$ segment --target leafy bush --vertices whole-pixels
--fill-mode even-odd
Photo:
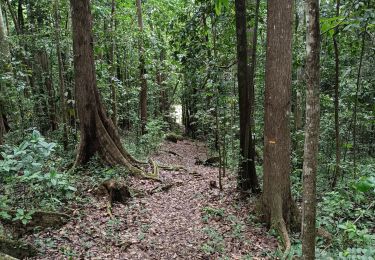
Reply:
[[[146,128],[146,132],[140,139],[140,143],[142,147],[145,154],[147,154],[158,149],[160,145],[164,139],[165,135],[165,129],[167,128],[167,124],[161,120],[155,119],[156,120],[151,120],[147,122]]]
[[[22,205],[26,208],[31,207],[54,208],[58,205],[62,204],[62,200],[66,200],[72,198],[76,188],[72,186],[68,175],[60,173],[56,170],[56,160],[52,160],[52,155],[57,145],[52,142],[47,142],[39,132],[34,130],[31,134],[27,135],[24,141],[18,145],[4,145],[1,154],[3,159],[0,163],[0,180],[5,184],[1,191],[4,194],[16,194],[19,196],[2,196],[1,201],[7,200],[10,205],[14,204],[18,206]]]

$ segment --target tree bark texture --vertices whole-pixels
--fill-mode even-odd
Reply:
[[[90,0],[70,0],[72,12],[73,38],[74,65],[75,73],[75,94],[80,126],[81,138],[77,155],[75,165],[83,164],[87,163],[94,154],[98,153],[105,162],[111,165],[122,165],[128,168],[133,174],[145,176],[144,171],[136,165],[141,163],[134,159],[122,146],[119,135],[112,121],[107,115],[101,101],[96,83],[96,79],[93,49],[92,26],[92,21],[90,9]]]
[[[252,42],[250,48],[250,59],[249,77],[250,97],[251,95],[250,104],[250,109],[251,117],[250,121],[252,129],[253,128],[255,128],[255,84],[256,68],[257,48],[258,34],[259,12],[260,4],[260,0],[256,0],[255,12],[254,23],[253,33],[252,38]],[[254,149],[255,147],[255,142],[254,144]]]
[[[250,99],[251,100],[249,88],[250,83],[249,76],[249,70],[247,60],[247,49],[246,20],[246,0],[235,0],[236,18],[237,51],[238,67],[237,75],[238,81],[239,101],[240,123],[240,152],[242,159],[240,163],[238,177],[238,186],[240,190],[245,191],[251,190],[256,193],[259,192],[259,185],[256,173],[255,167],[254,154],[255,150],[253,146],[250,117],[251,113]]]
[[[65,94],[66,89],[65,85],[64,68],[62,57],[61,44],[61,37],[59,7],[59,0],[55,0],[55,7],[56,41],[56,49],[58,62],[59,76],[59,84],[60,106],[60,110],[61,122],[63,126],[63,144],[64,150],[67,150],[68,143],[69,139],[68,140],[67,118],[67,110]]]
[[[9,46],[7,40],[6,29],[2,13],[1,4],[0,7],[0,73],[4,73],[8,70],[7,65],[9,62],[10,57],[10,53]],[[4,119],[5,118],[4,103],[5,100],[3,100],[4,96],[5,87],[3,83],[0,83],[0,145],[2,145],[4,141],[3,138],[6,132],[6,123]]]
[[[291,222],[293,202],[291,197],[290,176],[291,166],[290,162],[291,150],[291,142],[289,120],[291,109],[292,41],[292,1],[274,0],[268,0],[267,29],[266,70],[265,89],[264,150],[263,204],[265,221],[279,231],[287,251],[290,249],[290,241],[288,236],[287,229]]]
[[[47,92],[48,116],[49,120],[50,128],[53,131],[57,130],[56,108],[55,99],[55,92],[53,84],[52,77],[50,70],[50,64],[48,55],[46,51],[41,51],[38,55],[39,61],[41,66],[42,74],[42,79]]]
[[[112,101],[111,107],[112,105],[112,120],[115,126],[117,126],[117,93],[115,83],[116,72],[115,57],[116,44],[115,43],[115,17],[116,5],[115,0],[111,0],[111,12],[110,33],[111,40],[110,53],[110,68],[111,66],[110,73],[111,71],[110,78],[111,94],[112,98],[111,103]]]
[[[339,30],[337,26],[334,31],[333,42],[334,46],[335,66],[335,87],[334,91],[335,95],[334,100],[334,107],[335,129],[335,154],[336,158],[335,165],[335,170],[334,175],[332,181],[332,187],[335,187],[338,179],[341,173],[341,167],[340,169],[341,159],[341,151],[339,125],[339,90],[340,86],[339,73],[339,57],[338,36]],[[340,0],[336,0],[336,16],[338,17],[340,13]]]
[[[359,94],[362,69],[363,60],[365,48],[365,45],[366,29],[363,33],[362,31],[361,49],[359,61],[359,65],[358,70],[356,84],[355,101],[353,115],[353,165],[354,175],[356,178],[357,172],[357,118],[358,102],[358,98]],[[366,25],[365,29],[368,26]]]
[[[303,259],[308,260],[315,259],[316,231],[316,178],[318,162],[319,133],[320,117],[320,101],[319,97],[320,85],[320,39],[319,16],[319,0],[307,0],[306,9],[307,32],[306,41],[306,83],[307,87],[306,94],[306,120],[304,150],[303,177],[302,227],[302,245]]]
[[[137,12],[138,25],[139,31],[139,58],[140,80],[141,89],[140,94],[140,109],[141,129],[141,133],[144,134],[145,132],[145,128],[147,121],[147,81],[145,76],[146,72],[145,65],[145,57],[143,39],[143,26],[142,9],[142,5],[141,0],[136,0]]]

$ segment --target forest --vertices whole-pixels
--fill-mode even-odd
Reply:
[[[375,259],[375,1],[365,0],[119,0],[0,0],[0,259],[328,259]]]

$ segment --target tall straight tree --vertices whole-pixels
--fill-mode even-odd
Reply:
[[[292,43],[292,1],[276,0],[269,0],[267,8],[267,37],[266,60],[265,97],[264,142],[264,153],[263,202],[265,219],[269,225],[278,230],[283,239],[286,250],[286,253],[290,248],[290,241],[287,230],[288,227],[291,223],[291,218],[294,204],[291,195],[290,173],[291,169],[290,161],[291,159],[291,141],[289,119],[291,111],[291,107]]]
[[[303,187],[302,232],[302,243],[303,259],[309,260],[315,258],[315,245],[316,229],[315,225],[316,211],[316,176],[318,160],[319,129],[320,121],[320,101],[319,97],[320,85],[320,39],[319,16],[319,0],[307,0],[306,9],[306,23],[307,29],[306,34],[306,82],[307,86],[306,97],[306,123],[304,149],[303,176]]]
[[[112,120],[115,126],[117,126],[117,96],[115,82],[116,73],[115,54],[116,50],[115,35],[116,19],[115,21],[116,4],[115,0],[111,0],[111,9],[110,30],[110,40],[111,38],[109,51],[110,69],[110,82],[112,101],[111,99],[112,105],[111,103],[112,111]]]
[[[61,42],[61,32],[60,23],[59,4],[59,0],[55,0],[55,7],[54,14],[55,12],[56,44],[56,50],[58,63],[59,73],[59,80],[60,110],[61,122],[63,126],[63,144],[64,150],[67,150],[68,142],[67,115],[66,103],[65,92],[66,88],[65,87],[65,80],[64,73],[65,75],[62,57]]]
[[[334,89],[335,94],[334,101],[334,107],[335,129],[335,140],[336,150],[335,154],[336,158],[335,166],[335,170],[332,182],[332,187],[336,186],[337,179],[340,175],[341,169],[340,170],[341,158],[340,140],[339,123],[339,90],[340,86],[339,71],[339,65],[340,61],[339,56],[340,55],[339,51],[338,40],[339,28],[338,26],[334,29],[333,42],[334,46],[335,66],[335,85]],[[340,13],[340,0],[336,0],[336,17],[339,17]]]
[[[254,93],[249,91],[250,80],[249,79],[249,69],[247,61],[247,49],[246,20],[246,0],[235,0],[236,20],[237,50],[238,69],[237,73],[238,81],[239,100],[240,122],[240,151],[242,159],[240,163],[238,178],[238,186],[241,190],[246,191],[251,190],[256,193],[259,192],[259,188],[258,179],[256,174],[254,156],[255,150],[253,145],[250,118],[251,115],[250,108],[251,110],[250,101],[254,99],[249,95]]]
[[[250,52],[249,58],[250,57],[249,79],[250,85],[249,83],[251,100],[250,99],[251,105],[251,112],[250,110],[251,116],[251,128],[255,127],[255,82],[256,66],[257,50],[258,32],[259,16],[260,0],[254,0],[256,1],[255,6],[255,10],[254,25],[252,33],[252,37],[251,42],[249,53]],[[254,144],[254,149],[255,147],[255,142]]]
[[[144,134],[145,132],[145,128],[147,121],[147,81],[145,76],[146,72],[145,65],[145,56],[143,38],[143,24],[142,9],[142,5],[141,0],[136,0],[137,14],[139,33],[139,55],[140,83],[141,87],[140,96],[140,109],[141,129],[141,133]]]
[[[75,76],[75,93],[77,108],[80,124],[81,138],[77,155],[75,165],[84,164],[97,153],[107,163],[111,165],[117,164],[125,166],[134,174],[147,177],[142,169],[137,166],[141,163],[134,159],[122,146],[118,132],[112,121],[107,115],[103,105],[97,88],[94,59],[92,30],[92,20],[90,8],[90,0],[70,0],[72,13],[73,39],[74,64]]]
[[[9,62],[10,58],[10,52],[6,34],[6,29],[2,13],[1,4],[0,5],[0,73],[4,73],[6,71],[6,67]],[[4,104],[4,100],[2,100],[4,93],[5,88],[4,84],[0,81],[0,145],[4,144],[3,143],[3,137],[6,132],[6,123],[4,119],[5,117]]]

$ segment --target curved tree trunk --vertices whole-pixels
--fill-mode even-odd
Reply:
[[[75,165],[83,164],[87,163],[94,154],[98,153],[105,162],[111,165],[117,164],[125,166],[134,174],[145,176],[143,170],[136,165],[141,163],[136,161],[122,146],[118,132],[112,121],[107,115],[101,101],[96,83],[96,79],[93,50],[93,40],[91,31],[92,25],[92,21],[90,9],[90,0],[70,0],[72,11],[73,37],[74,64],[75,72],[75,94],[80,125],[81,138],[77,155]]]
[[[291,146],[291,142],[289,120],[291,110],[290,106],[291,102],[292,46],[292,1],[274,0],[268,1],[267,27],[266,77],[265,86],[265,94],[264,159],[263,194],[262,200],[265,219],[268,224],[278,230],[282,236],[287,252],[290,248],[290,240],[288,236],[287,230],[292,221],[292,213],[294,204],[291,195],[290,178],[291,164],[290,166]]]

